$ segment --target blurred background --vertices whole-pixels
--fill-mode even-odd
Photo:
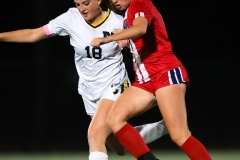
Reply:
[[[88,151],[87,136],[87,131],[90,119],[86,114],[81,97],[77,91],[78,76],[74,64],[74,52],[69,42],[69,37],[55,37],[33,44],[0,43],[0,149],[0,153],[17,152],[27,153],[31,152],[60,151]],[[197,138],[210,150],[240,149],[240,117],[239,113],[240,85],[239,79],[240,67],[239,38],[236,34],[240,31],[236,24],[239,18],[236,1],[216,1],[197,0],[193,1],[153,0],[163,17],[175,53],[187,69],[192,84],[187,90],[186,98],[189,126],[192,133]],[[67,11],[69,7],[74,7],[73,0],[26,0],[22,1],[6,1],[0,4],[0,32],[29,28],[36,28],[47,24],[50,20]],[[156,107],[144,114],[130,120],[131,125],[138,125],[161,120],[161,115]],[[152,149],[173,150],[179,148],[170,140],[169,136],[165,136],[149,145]],[[125,55],[127,68],[131,69],[131,60],[129,55]],[[132,70],[129,70],[130,77],[133,78]]]

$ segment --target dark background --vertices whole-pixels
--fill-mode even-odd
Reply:
[[[90,120],[85,111],[81,97],[77,91],[78,76],[74,64],[74,54],[73,49],[70,45],[68,37],[56,37],[32,44],[0,43],[0,136],[0,152],[7,152],[18,151],[22,152],[39,151],[73,151],[88,150],[87,137],[87,130]],[[239,13],[237,13],[237,1],[229,1],[225,2],[200,0],[191,1],[161,0],[153,0],[163,17],[175,53],[186,67],[192,84],[187,90],[186,98],[189,126],[192,134],[202,142],[210,149],[239,149],[240,137],[239,112],[240,86],[239,82],[240,60],[238,45],[239,41],[237,24],[239,20]],[[46,24],[52,19],[65,12],[74,5],[73,0],[26,0],[22,1],[3,1],[0,5],[0,32],[10,31],[19,29],[40,27]],[[137,125],[161,120],[161,116],[156,106],[143,115],[130,120],[130,124]],[[150,144],[152,148],[172,149],[176,148],[168,135]],[[131,65],[127,59],[127,67]]]

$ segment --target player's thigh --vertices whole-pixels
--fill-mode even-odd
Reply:
[[[140,114],[141,114],[149,109],[155,104],[156,100],[155,96],[151,93],[147,91],[140,88],[134,86],[130,86],[129,88],[124,91],[116,101],[113,106],[110,112],[109,118],[111,118],[107,121],[115,120],[120,121],[127,121],[128,119]]]
[[[109,126],[107,124],[107,117],[111,108],[112,108],[113,104],[116,100],[121,94],[121,90],[122,86],[121,85],[117,85],[112,87],[110,85],[109,88],[105,89],[99,101],[95,103],[95,107],[96,107],[94,115],[92,119],[92,121],[89,127],[89,132],[97,131],[97,132],[101,130],[104,135],[107,133],[105,132],[110,132]]]
[[[172,138],[178,136],[180,134],[187,136],[189,133],[187,125],[187,117],[185,101],[186,84],[182,83],[180,84],[171,85],[158,89],[156,92],[157,102],[164,120],[167,126],[169,132]]]
[[[112,106],[114,102],[113,100],[107,99],[101,99],[99,102],[95,113],[90,124],[88,132],[94,132],[93,134],[97,134],[99,136],[103,135],[107,137],[111,132],[111,131],[107,123],[107,117]],[[92,133],[88,133],[90,134]]]

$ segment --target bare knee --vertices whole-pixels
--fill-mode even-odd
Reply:
[[[96,139],[96,137],[95,137],[97,133],[96,130],[90,129],[89,128],[87,137],[88,141],[90,147],[91,146],[95,143]]]
[[[111,114],[107,117],[107,123],[110,128],[112,128],[112,125],[113,127],[116,122],[114,121],[116,121]]]
[[[106,137],[108,136],[105,131],[102,127],[98,126],[99,127],[91,127],[88,129],[88,133],[87,136],[88,142],[90,147],[99,146],[99,145],[101,146],[105,144]]]
[[[113,132],[114,133],[118,131],[122,126],[122,122],[123,123],[126,121],[124,120],[125,118],[119,114],[118,115],[114,115],[110,114],[107,119],[107,122],[109,126]]]
[[[170,134],[171,140],[177,144],[179,146],[180,146],[189,138],[191,134],[190,131],[178,131],[174,130],[176,131],[171,131]]]

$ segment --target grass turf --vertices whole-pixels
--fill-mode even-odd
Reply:
[[[28,154],[24,153],[0,153],[0,160],[88,160],[88,154],[87,152],[69,153],[65,153],[51,152],[49,153],[34,153]],[[240,158],[240,151],[227,150],[215,151],[211,151],[212,150],[209,151],[213,160],[239,160]],[[154,150],[153,152],[156,156],[156,157],[161,159],[162,160],[189,160],[189,159],[183,152],[179,151],[158,151]],[[128,154],[124,156],[119,156],[114,153],[110,152],[109,155],[109,160],[134,160],[136,159],[129,154]]]

